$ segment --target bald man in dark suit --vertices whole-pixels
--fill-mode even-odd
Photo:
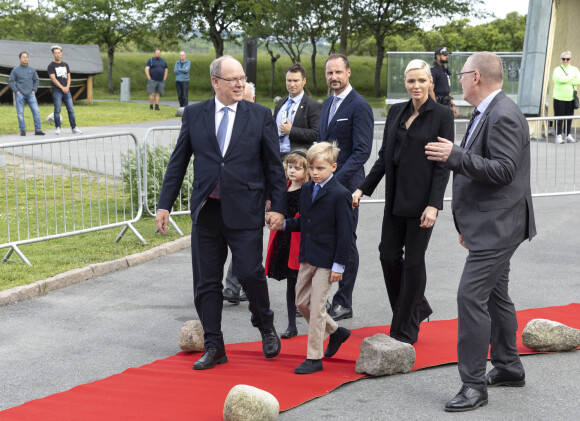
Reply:
[[[454,172],[452,210],[461,245],[469,250],[460,282],[457,296],[458,310],[458,367],[463,385],[459,393],[445,405],[445,411],[456,412],[473,410],[488,403],[488,386],[525,386],[525,372],[516,348],[517,319],[514,305],[508,293],[508,279],[511,258],[520,244],[526,239],[531,239],[536,233],[530,185],[530,141],[527,121],[515,103],[509,99],[501,89],[503,81],[503,66],[499,57],[490,52],[480,52],[469,57],[459,75],[465,101],[476,107],[461,146],[444,139],[426,145],[426,153],[429,159],[445,163],[445,167]],[[486,363],[489,350],[494,368],[486,375]]]

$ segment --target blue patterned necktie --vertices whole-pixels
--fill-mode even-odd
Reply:
[[[312,195],[312,200],[313,202],[315,198],[321,188],[320,184],[315,184]]]
[[[227,131],[229,120],[229,115],[228,111],[229,111],[228,107],[223,107],[222,109],[224,113],[217,132],[217,137],[218,143],[222,156],[224,155],[224,150]]]
[[[467,146],[467,140],[469,135],[475,119],[480,113],[480,111],[475,108],[474,108],[466,130],[466,132],[460,146],[464,148],[468,147]]]
[[[289,121],[290,121],[290,111],[294,103],[293,99],[289,99],[289,100],[285,109],[283,112],[286,116],[286,120]],[[280,134],[279,139],[280,142],[282,142],[286,135]],[[283,122],[283,119],[281,119],[281,122]]]
[[[335,114],[337,109],[337,105],[339,101],[340,100],[338,96],[334,96],[333,99],[333,101],[330,110],[328,119],[327,126],[329,126],[331,121]]]

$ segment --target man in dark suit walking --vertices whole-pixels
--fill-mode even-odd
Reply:
[[[488,404],[487,388],[493,386],[525,386],[525,374],[516,346],[517,322],[515,308],[508,294],[508,279],[511,257],[522,242],[533,237],[536,232],[530,185],[530,146],[528,125],[518,106],[502,92],[503,68],[500,58],[493,53],[481,52],[470,56],[459,75],[465,100],[475,107],[463,141],[460,146],[442,138],[425,146],[428,159],[443,162],[447,168],[454,172],[452,209],[461,245],[469,250],[460,282],[457,297],[459,322],[458,333],[458,367],[463,385],[459,393],[444,406],[447,412],[469,411]],[[486,362],[490,344],[491,363],[494,367],[486,376]]]
[[[193,369],[208,369],[227,361],[221,325],[223,267],[226,260],[228,245],[232,252],[233,274],[237,277],[248,297],[252,324],[261,331],[263,352],[267,358],[275,357],[280,351],[280,341],[273,325],[273,313],[270,309],[267,283],[262,262],[265,191],[269,192],[272,210],[266,214],[266,221],[271,224],[282,224],[284,219],[286,181],[279,155],[277,137],[270,110],[260,105],[242,100],[246,79],[241,63],[230,56],[222,56],[210,64],[211,81],[216,94],[215,98],[185,107],[180,134],[166,171],[159,200],[156,221],[158,230],[163,233],[169,219],[169,212],[177,196],[190,160],[194,154],[194,178],[191,199],[191,216],[193,222],[191,240],[195,306],[204,329],[205,353],[194,365]]]
[[[335,175],[336,179],[352,193],[361,185],[365,177],[364,166],[370,155],[373,141],[374,125],[374,119],[371,107],[365,99],[355,91],[349,82],[351,71],[347,57],[340,54],[333,54],[328,57],[325,66],[325,73],[328,86],[333,91],[333,95],[326,99],[322,105],[318,141],[336,141],[340,151],[338,158],[338,165]],[[352,302],[352,296],[359,265],[359,257],[356,241],[356,229],[358,221],[358,207],[353,211],[352,242],[348,263],[337,291],[333,298],[330,316],[335,320],[347,319],[353,317]]]
[[[318,136],[321,104],[304,93],[304,87],[306,83],[306,70],[301,63],[296,63],[287,69],[286,76],[286,87],[290,96],[281,99],[277,104],[274,111],[274,116],[279,133],[280,152],[283,156],[295,149],[300,148],[307,149],[315,143]]]

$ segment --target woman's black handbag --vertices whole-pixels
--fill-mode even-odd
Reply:
[[[574,90],[573,98],[574,104],[574,109],[579,109],[580,107],[580,102],[578,97],[577,92],[578,91]]]

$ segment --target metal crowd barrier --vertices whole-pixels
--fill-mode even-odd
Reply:
[[[155,217],[157,209],[156,208],[163,179],[168,162],[178,137],[180,130],[179,126],[159,126],[148,129],[144,134],[141,146],[143,165],[143,184],[142,201],[146,211],[150,216]],[[179,195],[176,200],[170,215],[169,221],[179,235],[184,235],[171,216],[189,214],[190,212],[190,202],[191,184],[193,181],[193,158],[192,158]]]
[[[579,134],[580,116],[569,116],[565,117],[540,117],[527,119],[530,128],[531,180],[532,196],[539,197],[569,195],[580,194],[580,177],[578,173],[580,169],[579,156],[580,141]],[[375,121],[373,147],[371,156],[365,165],[367,175],[378,156],[382,141],[385,121]],[[576,139],[578,143],[556,143],[555,125],[557,120],[571,120],[571,135]],[[364,198],[360,203],[384,203],[384,181],[380,182],[371,198]],[[469,119],[455,120],[455,143],[460,144],[466,129]],[[451,201],[452,174],[446,190],[444,201]]]
[[[136,137],[131,131],[105,134],[0,144],[0,188],[3,192],[4,199],[0,199],[0,248],[10,248],[1,262],[6,262],[14,251],[27,265],[31,265],[18,246],[116,227],[124,227],[115,241],[119,241],[129,228],[143,244],[148,244],[132,225],[139,220],[142,214],[140,153]]]
[[[2,261],[6,261],[14,251],[26,263],[31,265],[18,246],[31,243],[122,226],[123,230],[114,241],[119,242],[127,230],[131,230],[143,244],[147,243],[132,225],[142,217],[143,210],[154,217],[164,174],[179,133],[180,128],[175,126],[152,127],[146,132],[140,146],[133,132],[128,132],[0,144],[0,186],[5,198],[0,201],[0,248],[10,248]],[[556,144],[554,130],[549,127],[559,120],[572,120],[572,136],[577,137],[579,116],[559,117],[529,118],[531,145],[531,183],[533,196],[546,196],[580,194],[577,184],[577,144],[573,143]],[[180,194],[170,215],[189,214],[194,163],[190,163]],[[367,174],[374,164],[381,146],[385,122],[378,120],[375,124],[372,154],[365,166]],[[384,203],[384,185],[382,180],[371,198],[364,198],[365,203]],[[455,120],[455,143],[459,143],[465,132],[468,120]],[[449,182],[444,200],[450,200],[452,186]],[[184,235],[172,218],[170,223],[179,234]]]

